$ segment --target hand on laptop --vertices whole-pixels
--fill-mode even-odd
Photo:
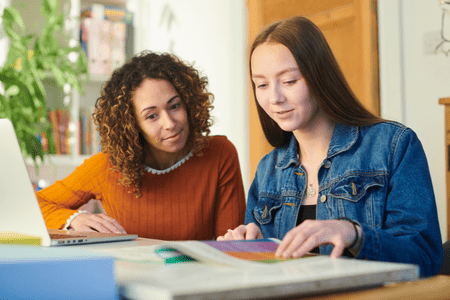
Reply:
[[[125,229],[114,219],[110,217],[103,213],[98,214],[80,214],[74,218],[70,224],[69,229],[72,229],[76,231],[95,231],[103,233],[113,233],[126,234]]]
[[[229,229],[227,233],[223,236],[219,236],[217,239],[218,241],[231,240],[244,240],[259,239],[263,238],[263,237],[259,228],[255,223],[251,223],[247,225],[241,225],[237,227],[233,230]]]

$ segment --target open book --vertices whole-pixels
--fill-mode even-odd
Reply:
[[[158,264],[132,263],[117,263],[116,274],[121,296],[127,299],[230,299],[269,298],[296,297],[327,293],[382,285],[387,282],[410,281],[418,278],[419,270],[416,265],[358,260],[350,258],[333,259],[326,255],[313,255],[297,259],[282,260],[273,258],[273,253],[279,243],[275,240],[257,240],[228,242],[206,241],[183,241],[165,242],[151,247],[142,247],[141,251],[161,252],[167,263]],[[177,263],[169,259],[181,257]]]
[[[155,251],[159,255],[164,258],[166,263],[172,263],[194,261],[215,265],[242,267],[265,267],[269,263],[278,263],[293,260],[275,257],[275,252],[280,242],[278,239],[271,238],[269,239],[245,240],[231,241],[187,241],[167,242],[159,246]],[[315,254],[309,254],[303,257],[315,256]]]

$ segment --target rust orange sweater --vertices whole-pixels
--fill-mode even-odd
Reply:
[[[147,171],[143,177],[142,196],[138,199],[126,188],[119,184],[120,173],[111,171],[112,166],[107,154],[99,153],[88,159],[69,176],[38,192],[37,197],[48,228],[62,229],[67,220],[78,208],[92,199],[100,200],[107,214],[118,221],[128,233],[137,234],[141,237],[168,240],[207,240],[225,234],[227,230],[244,223],[245,203],[244,191],[237,152],[233,144],[224,136],[210,137],[209,145],[203,149],[203,155],[199,157],[195,154],[177,168],[165,174],[154,174]]]

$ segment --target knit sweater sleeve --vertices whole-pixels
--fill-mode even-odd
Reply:
[[[218,149],[220,162],[219,167],[219,180],[217,192],[215,224],[215,237],[226,234],[227,229],[232,229],[244,223],[245,207],[245,195],[237,150],[233,144],[225,137],[216,140],[218,143]]]
[[[92,199],[99,199],[101,195],[101,183],[105,173],[109,169],[108,155],[99,153],[86,160],[83,164],[75,169],[75,171],[61,181],[57,181],[53,184],[36,193],[37,198],[48,229],[59,229],[63,228],[68,218],[78,210],[78,208]]]

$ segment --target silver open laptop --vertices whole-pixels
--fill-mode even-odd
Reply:
[[[0,232],[12,232],[41,237],[42,246],[54,246],[69,245],[87,243],[111,242],[136,239],[138,236],[134,234],[111,234],[78,232],[63,230],[47,230],[47,228],[34,191],[19,145],[13,126],[10,120],[6,119],[0,119]]]

